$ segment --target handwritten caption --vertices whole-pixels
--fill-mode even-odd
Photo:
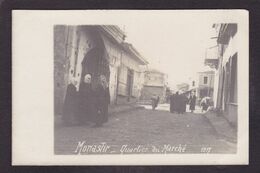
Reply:
[[[108,145],[108,144],[104,142],[97,144],[87,144],[87,141],[79,141],[76,146],[75,150],[74,151],[75,154],[102,154],[110,154],[108,153],[115,154],[127,154],[148,153],[159,153],[163,154],[174,153],[183,153],[187,152],[187,144],[182,144],[176,145],[166,144],[157,146],[155,145],[130,145],[126,144],[120,145]],[[203,146],[199,148],[198,147],[198,152],[207,154],[212,152],[212,148],[207,146]]]

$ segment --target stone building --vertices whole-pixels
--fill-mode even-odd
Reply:
[[[110,25],[103,26],[99,25],[77,26],[56,25],[54,28],[54,91],[55,113],[60,115],[66,91],[66,87],[71,79],[74,78],[78,81],[77,88],[78,90],[80,84],[83,80],[84,76],[88,73],[92,75],[92,81],[95,88],[98,78],[101,74],[105,75],[109,83],[110,90],[111,104],[116,104],[133,102],[138,99],[142,85],[141,81],[142,76],[139,66],[144,65],[148,63],[137,51],[132,45],[124,42],[126,35],[119,27]]]
[[[237,99],[237,69],[238,49],[236,45],[237,41],[237,24],[227,24],[214,24],[213,27],[215,29],[217,36],[217,41],[216,53],[206,57],[205,64],[215,69],[216,73],[215,74],[216,83],[215,81],[214,100],[214,107],[218,110],[228,119],[230,123],[236,125],[237,123],[237,106],[238,108]]]
[[[190,77],[188,81],[189,87],[189,91],[195,91],[195,93],[198,87],[198,77]]]
[[[141,98],[142,102],[150,102],[152,96],[155,95],[160,97],[160,103],[164,103],[166,100],[167,79],[167,75],[157,70],[153,69],[149,69],[144,72],[144,83],[143,88],[141,94]]]
[[[124,48],[124,52],[121,60],[118,73],[119,77],[118,78],[118,82],[117,103],[119,104],[126,103],[130,103],[138,101],[141,95],[141,90],[143,86],[144,82],[144,73],[143,68],[139,67],[141,66],[149,64],[148,63],[138,52],[131,44],[127,43],[123,43]]]
[[[213,70],[211,71],[198,72],[198,83],[196,91],[196,95],[199,102],[202,98],[206,97],[210,97],[212,102],[213,100],[214,83],[214,72]]]

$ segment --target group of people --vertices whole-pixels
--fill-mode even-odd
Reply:
[[[63,122],[67,125],[71,125],[76,120],[77,124],[84,124],[88,122],[93,122],[96,124],[92,127],[100,127],[104,123],[108,121],[108,106],[110,103],[110,99],[109,88],[107,80],[103,74],[98,77],[97,85],[94,86],[92,83],[91,76],[90,74],[86,74],[83,81],[80,84],[78,92],[76,86],[78,82],[74,79],[71,80],[67,87],[67,89],[63,107]]]
[[[170,112],[173,113],[184,114],[182,113],[186,112],[186,105],[189,104],[189,108],[192,113],[195,109],[196,101],[196,97],[194,92],[191,92],[189,99],[185,94],[186,93],[179,94],[181,93],[177,92],[176,93],[171,95],[170,100]]]

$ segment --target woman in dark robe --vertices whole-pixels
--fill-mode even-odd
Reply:
[[[179,96],[180,98],[180,102],[179,100],[180,104],[179,102],[180,106],[179,104],[180,108],[180,112],[182,115],[185,111],[186,112],[187,97],[186,97],[184,93],[183,93]]]
[[[84,78],[84,81],[80,84],[79,89],[79,99],[78,120],[79,124],[82,124],[87,122],[88,121],[93,121],[94,113],[94,109],[95,95],[92,88],[91,81],[91,76],[90,74],[86,74]]]
[[[195,109],[196,101],[196,97],[194,93],[195,92],[192,92],[189,100],[190,109],[192,113],[193,113],[193,112]]]
[[[158,97],[157,95],[156,104],[155,106],[157,107],[159,103],[160,99],[159,95]]]
[[[173,113],[174,113],[175,109],[174,107],[175,105],[175,94],[172,94],[170,97],[170,112]]]
[[[99,83],[98,84],[95,92],[96,94],[96,112],[97,110],[96,119],[96,125],[93,127],[98,127],[102,126],[102,124],[107,122],[108,120],[108,106],[110,103],[110,99],[109,88],[108,83],[105,76],[103,75],[101,75],[99,79]]]
[[[174,111],[175,109],[178,114],[182,113],[181,112],[181,95],[180,97],[178,90],[175,95],[175,99],[174,103],[173,107],[174,105]]]
[[[63,116],[62,118],[65,125],[71,125],[73,123],[73,119],[75,118],[76,109],[77,101],[77,90],[75,86],[76,85],[76,81],[75,79],[71,79],[71,80],[67,87],[65,98],[63,106]]]

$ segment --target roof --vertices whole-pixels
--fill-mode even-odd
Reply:
[[[125,51],[132,55],[133,55],[134,58],[138,61],[139,61],[140,64],[144,65],[148,64],[148,62],[136,49],[132,44],[126,42],[122,43],[123,46]]]
[[[208,71],[198,72],[199,73],[209,74],[213,74],[216,73],[212,70]]]
[[[118,26],[114,25],[101,25],[100,27],[103,32],[107,33],[110,37],[112,39],[118,43],[119,44],[121,44],[124,40],[126,36],[126,35]]]
[[[101,25],[100,28],[102,32],[106,33],[106,36],[110,38],[110,40],[111,40],[119,46],[125,51],[131,55],[136,60],[142,65],[144,65],[148,64],[148,61],[136,50],[132,44],[125,42],[124,43],[126,35],[118,26],[114,25]]]
[[[166,74],[156,69],[151,69],[153,68],[147,70],[144,72],[149,72],[162,74],[164,74],[162,75]]]
[[[214,27],[218,30],[218,34],[217,43],[222,44],[228,44],[230,37],[232,37],[236,34],[237,30],[237,24],[235,23],[223,23],[219,24],[216,24],[212,26]]]

